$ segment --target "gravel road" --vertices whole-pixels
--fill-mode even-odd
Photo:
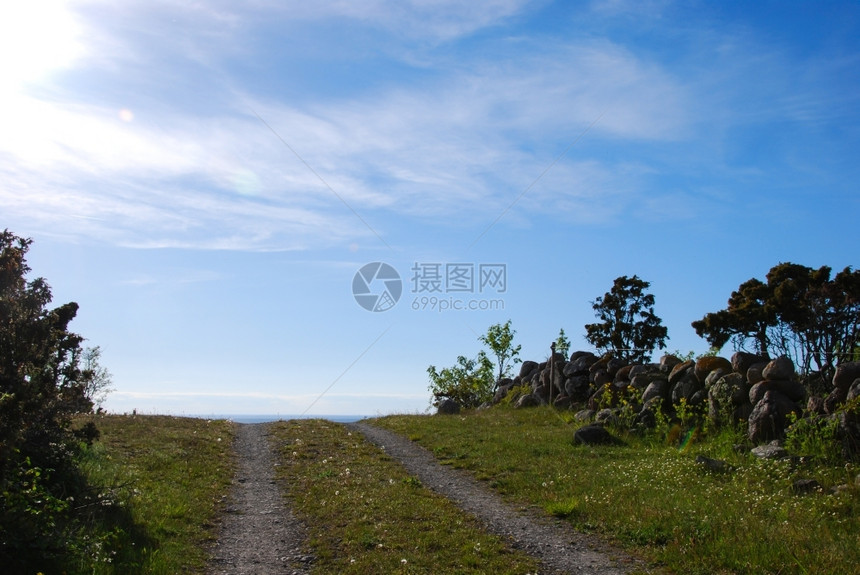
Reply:
[[[465,511],[477,517],[488,530],[535,557],[542,563],[541,574],[573,574],[616,575],[649,572],[644,564],[595,537],[577,532],[567,523],[549,518],[540,511],[509,504],[466,472],[443,466],[425,449],[403,437],[359,421],[348,426],[397,460],[425,486],[449,498]],[[271,446],[265,424],[239,424],[234,446],[240,460],[232,491],[207,575],[280,575],[309,573],[313,562],[304,545],[306,533],[301,523],[291,513],[275,478],[275,455]]]

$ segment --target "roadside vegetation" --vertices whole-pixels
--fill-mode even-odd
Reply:
[[[291,506],[308,527],[311,547],[315,557],[314,573],[348,574],[385,573],[475,573],[521,574],[537,571],[537,562],[521,552],[512,550],[499,538],[484,532],[477,520],[461,511],[449,500],[430,491],[382,451],[364,440],[360,433],[351,433],[345,426],[321,420],[295,420],[271,424],[271,430],[280,454],[279,474],[284,481]]]
[[[734,446],[743,442],[743,432],[723,430],[709,434],[698,429],[682,434],[678,428],[664,426],[645,436],[622,435],[625,445],[593,447],[574,445],[573,434],[580,425],[570,413],[546,407],[526,410],[500,406],[493,409],[464,412],[454,416],[387,416],[372,422],[420,443],[443,463],[468,470],[512,501],[539,506],[547,513],[573,523],[579,529],[602,534],[632,549],[640,550],[655,566],[664,566],[677,573],[770,573],[839,574],[853,572],[860,561],[860,488],[857,483],[858,467],[818,457],[813,453],[782,461],[765,460],[735,450]],[[722,471],[714,471],[696,460],[698,455],[726,462]],[[815,480],[819,485],[806,492],[798,491],[797,480]]]

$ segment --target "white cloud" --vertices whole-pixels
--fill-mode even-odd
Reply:
[[[385,87],[351,98],[322,95],[312,103],[299,104],[238,90],[245,80],[230,74],[207,86],[209,104],[201,109],[194,100],[169,99],[132,106],[111,102],[112,96],[86,104],[75,102],[76,94],[35,97],[18,92],[0,112],[0,171],[6,183],[0,190],[0,201],[7,216],[49,233],[84,236],[121,245],[218,249],[297,249],[346,243],[378,233],[384,237],[385,217],[486,219],[486,213],[500,211],[591,123],[601,118],[575,150],[587,159],[590,140],[669,141],[686,136],[690,94],[663,68],[607,41],[542,44],[515,41],[498,60],[470,55],[449,71],[446,58],[436,62],[437,76],[422,82]],[[143,59],[139,25],[125,42],[118,34],[131,13],[145,12],[150,26],[174,14],[189,29],[185,37],[206,36],[205,26],[215,23],[230,41],[222,52],[213,41],[206,58],[216,69],[241,41],[233,36],[250,33],[226,4],[206,3],[173,12],[163,5],[131,4],[117,29],[98,38],[118,44],[117,61]],[[521,10],[520,2],[497,2],[484,11],[451,2],[415,2],[389,16],[390,4],[381,1],[357,13],[351,3],[330,3],[295,17],[315,18],[406,19],[431,14],[441,22],[449,18],[481,26]],[[615,165],[564,157],[543,184],[545,189],[583,189],[578,183],[599,176],[599,189],[633,194],[628,174],[615,174]],[[603,219],[605,208],[562,191],[555,206]],[[98,70],[110,69],[108,55],[89,46],[86,53],[98,58]],[[150,82],[169,75],[202,73],[177,64],[177,69],[158,73]],[[176,61],[193,59],[196,48],[179,43]],[[119,88],[134,92],[139,81],[108,74],[119,81]],[[353,209],[371,224],[372,232],[349,210]],[[86,2],[82,13],[92,13],[93,3]],[[90,19],[85,25],[98,28],[98,20]]]

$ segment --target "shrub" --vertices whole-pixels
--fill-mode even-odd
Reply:
[[[484,352],[480,352],[475,359],[469,359],[463,356],[458,356],[456,365],[437,371],[436,366],[429,366],[427,370],[431,383],[429,388],[435,399],[434,405],[438,405],[439,400],[446,398],[452,399],[465,408],[476,407],[492,399],[494,382],[493,365]]]
[[[74,414],[91,411],[94,406],[87,389],[104,389],[107,375],[97,364],[97,356],[90,355],[87,368],[81,366],[86,352],[80,347],[84,339],[67,328],[79,308],[74,301],[50,310],[51,290],[43,278],[25,279],[30,270],[25,259],[31,240],[18,237],[6,230],[0,234],[0,495],[0,564],[23,569],[32,560],[44,567],[63,553],[73,521],[72,501],[86,489],[74,460],[82,444],[95,438],[98,431],[90,427],[76,434],[70,421]],[[96,374],[104,377],[92,387]]]

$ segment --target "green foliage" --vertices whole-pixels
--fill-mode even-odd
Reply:
[[[434,405],[442,398],[448,398],[453,400],[463,407],[476,407],[492,399],[494,381],[493,364],[482,350],[475,359],[469,359],[464,356],[458,356],[457,363],[453,366],[439,370],[434,366],[429,366],[427,370],[431,383],[429,388],[435,399]]]
[[[17,237],[6,229],[0,235],[0,494],[0,564],[23,566],[36,562],[49,565],[53,558],[61,556],[69,544],[67,536],[77,520],[71,500],[87,497],[86,486],[77,468],[75,458],[81,447],[81,439],[91,440],[98,434],[92,427],[77,435],[71,426],[72,415],[92,411],[93,401],[90,392],[104,392],[109,376],[98,364],[98,351],[82,351],[83,338],[67,329],[79,309],[76,303],[68,303],[50,310],[51,290],[43,278],[26,280],[30,271],[25,258],[32,240]]]
[[[497,359],[498,372],[497,381],[510,375],[510,371],[513,365],[521,361],[518,357],[521,347],[520,345],[513,347],[513,337],[517,331],[511,329],[511,319],[504,324],[495,324],[489,327],[486,334],[477,338],[483,343],[488,346]]]
[[[560,329],[558,337],[555,343],[555,351],[563,356],[567,358],[570,351],[571,345],[569,339],[567,338],[563,328]]]
[[[803,455],[813,455],[831,463],[838,463],[843,459],[838,439],[838,423],[835,418],[816,415],[812,414],[805,417],[798,417],[794,412],[788,415],[789,424],[786,430],[785,445],[790,451]]]
[[[667,328],[662,325],[662,321],[654,312],[654,296],[645,292],[650,284],[634,275],[631,279],[626,276],[616,278],[610,291],[595,300],[592,305],[599,323],[585,325],[587,339],[600,353],[611,353],[615,356],[630,363],[646,363],[656,348],[664,349],[667,336]]]
[[[860,341],[860,272],[847,267],[831,278],[831,268],[826,266],[816,269],[790,263],[780,263],[769,270],[765,282],[753,278],[743,283],[730,297],[727,308],[707,315],[692,324],[698,335],[704,338],[714,347],[719,349],[731,340],[737,350],[749,349],[758,354],[774,356],[786,355],[791,358],[802,373],[809,373],[813,362],[818,371],[830,372],[837,363],[851,360]]]

